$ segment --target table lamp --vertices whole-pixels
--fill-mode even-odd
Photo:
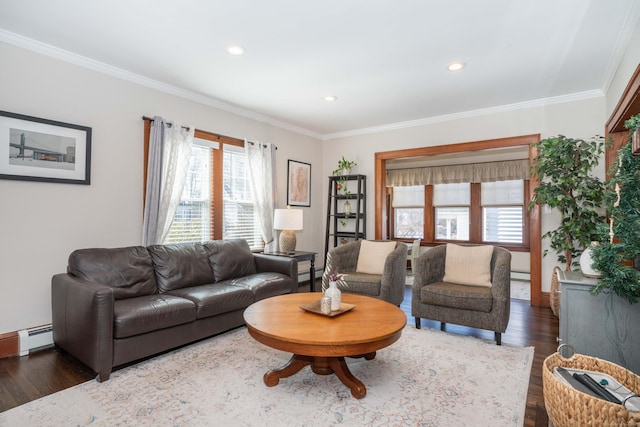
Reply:
[[[294,230],[303,230],[303,211],[300,209],[292,209],[288,206],[287,209],[275,209],[274,216],[274,229],[278,230],[282,230],[280,234],[279,241],[280,251],[283,252],[290,253],[295,251],[296,241],[296,237]]]

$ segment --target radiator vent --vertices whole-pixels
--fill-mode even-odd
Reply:
[[[41,347],[53,345],[52,329],[52,325],[45,325],[43,326],[18,331],[19,339],[19,355],[22,356],[27,355],[30,351]]]

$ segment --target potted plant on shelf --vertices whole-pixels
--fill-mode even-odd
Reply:
[[[346,160],[343,155],[341,158],[338,162],[338,168],[331,173],[335,176],[340,175],[348,175],[352,172],[350,171],[358,164],[354,161]]]
[[[556,252],[558,262],[565,265],[565,270],[569,271],[578,264],[577,259],[598,235],[598,225],[604,218],[600,211],[604,195],[604,183],[592,173],[603,153],[604,141],[600,135],[587,140],[569,138],[562,135],[557,135],[533,144],[538,153],[532,162],[531,175],[541,181],[528,205],[530,210],[536,205],[546,205],[559,211],[561,215],[560,225],[555,229],[546,232],[542,237],[549,239],[551,248]],[[556,315],[558,310],[557,289],[557,282],[552,276],[552,287],[550,295],[552,309]],[[543,256],[547,255],[549,250],[545,249]]]
[[[601,272],[602,276],[593,290],[596,295],[606,289],[610,289],[617,295],[633,304],[640,300],[640,271],[638,271],[638,258],[640,254],[640,157],[633,155],[632,150],[633,135],[640,129],[640,114],[626,121],[625,126],[629,131],[629,142],[619,150],[617,160],[611,167],[606,187],[608,191],[605,199],[610,222],[601,224],[599,229],[601,238],[600,244],[592,249],[593,267]]]

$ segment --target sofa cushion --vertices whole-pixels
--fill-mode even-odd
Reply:
[[[243,239],[233,239],[235,240],[217,241],[210,241],[204,243],[209,258],[209,262],[214,273],[215,281],[222,281],[245,276],[256,273],[256,268],[253,255],[247,242]]]
[[[245,308],[254,302],[255,299],[252,291],[246,288],[233,285],[227,282],[210,284],[170,291],[171,295],[183,298],[188,299],[194,303],[196,307],[196,318],[200,319]]]
[[[493,251],[493,246],[488,245],[470,246],[463,246],[452,244],[447,244],[446,248],[445,265],[445,270],[443,282],[447,282],[473,286],[478,286],[491,287],[491,262]]]
[[[119,248],[96,248],[75,250],[69,257],[67,269],[68,273],[85,280],[110,286],[114,289],[114,296],[116,300],[152,294],[157,293],[157,288],[152,260],[146,248],[139,246]]]
[[[422,287],[420,293],[421,303],[459,309],[483,312],[487,313],[491,312],[493,301],[491,288],[486,287],[462,285],[458,284],[440,282],[436,282]]]
[[[154,265],[158,287],[161,293],[177,289],[211,283],[214,282],[214,277],[204,246],[200,243],[187,243],[185,244],[159,245],[148,246],[148,249]]]
[[[227,282],[233,285],[251,290],[254,295],[255,301],[274,296],[290,293],[292,288],[292,280],[290,277],[280,273],[270,272],[263,273],[259,273],[240,278],[232,279]]]
[[[192,301],[174,296],[163,294],[152,295],[120,300],[114,303],[114,338],[124,338],[162,329],[194,321],[196,320],[196,306]]]
[[[385,262],[388,255],[396,248],[396,241],[382,242],[362,240],[360,248],[357,262],[356,273],[375,274],[379,275],[383,274]]]

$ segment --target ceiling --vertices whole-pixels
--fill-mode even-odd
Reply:
[[[116,0],[99,2],[83,0],[0,0],[0,40],[44,53],[262,121],[324,139],[412,125],[490,110],[600,96],[606,91],[640,17],[640,6],[636,0],[337,0],[310,1],[280,0],[263,1],[255,0]],[[235,43],[247,48],[244,56],[231,56],[225,49]],[[446,65],[455,60],[468,64],[462,71],[449,72]],[[324,96],[337,95],[337,101],[325,102]]]

